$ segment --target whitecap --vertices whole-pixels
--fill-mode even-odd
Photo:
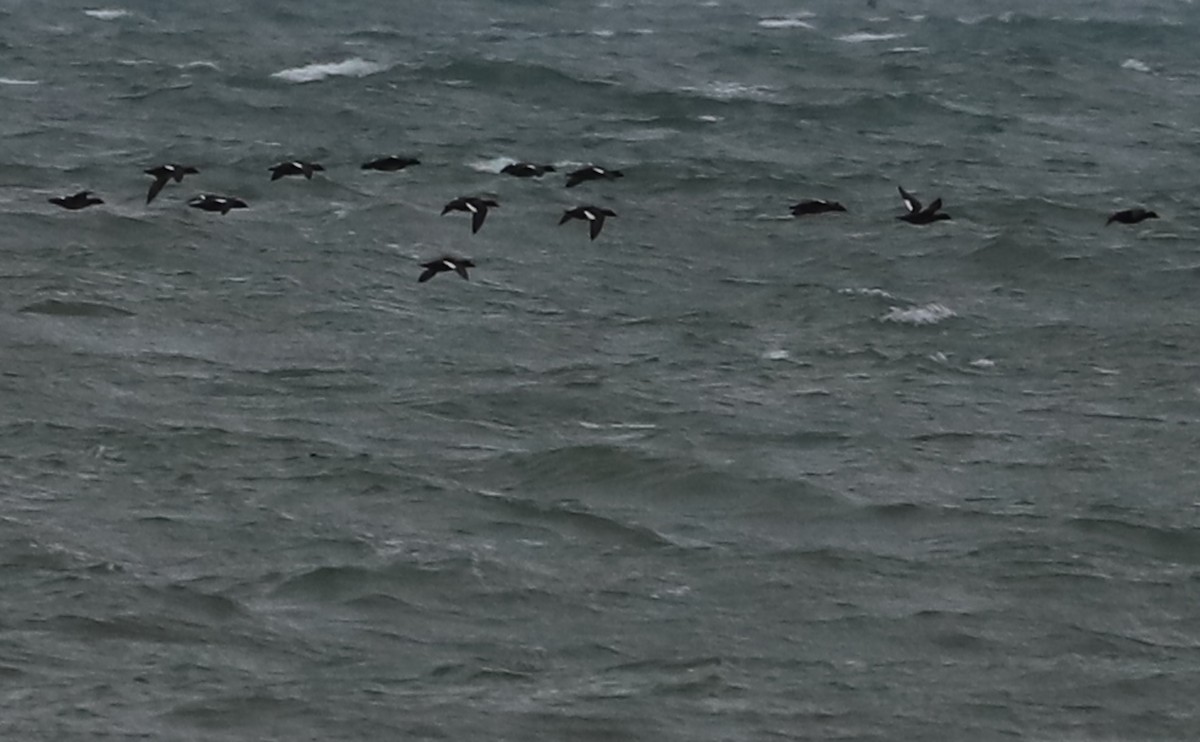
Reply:
[[[996,362],[990,359],[982,357],[971,361],[967,364],[974,368],[989,369],[996,367]]]
[[[610,38],[616,35],[614,30],[608,29],[594,29],[591,31],[592,35],[602,38]]]
[[[97,19],[107,21],[118,19],[129,15],[129,11],[122,9],[86,9],[82,12],[88,16]]]
[[[838,290],[841,295],[857,295],[888,299],[894,299],[895,297],[885,290],[878,288],[846,288]]]
[[[837,37],[837,40],[849,43],[860,43],[904,38],[907,34],[899,33],[880,33],[858,32]]]
[[[716,123],[722,121],[723,117],[718,116],[714,115],[709,115],[700,115],[696,117],[698,121],[709,123]]]
[[[1121,64],[1122,68],[1138,72],[1147,73],[1151,72],[1151,67],[1142,61],[1134,58],[1125,59]]]
[[[698,93],[721,101],[740,99],[766,101],[774,100],[774,90],[768,86],[747,84],[736,82],[712,82],[702,86],[685,86],[680,91]]]
[[[0,77],[0,84],[7,85],[36,85],[40,84],[40,81]]]
[[[930,325],[939,323],[947,319],[957,316],[953,310],[942,304],[935,302],[920,306],[903,308],[897,307],[891,307],[886,315],[881,316],[879,321],[913,325]]]
[[[773,17],[763,18],[758,21],[758,26],[770,29],[778,29],[801,28],[814,30],[815,26],[804,19],[812,18],[814,14],[810,12],[803,12],[781,17]]]
[[[772,349],[763,353],[762,358],[765,360],[779,361],[780,360],[786,360],[790,358],[790,353],[784,349]]]
[[[273,73],[270,77],[282,79],[294,83],[302,83],[322,80],[331,76],[363,77],[380,72],[387,68],[383,65],[356,57],[339,62],[327,63],[316,63],[300,67],[286,69]]]
[[[518,161],[510,157],[495,157],[488,159],[480,160],[468,163],[469,167],[477,172],[499,174],[504,167]]]

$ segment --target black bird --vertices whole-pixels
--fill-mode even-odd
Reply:
[[[174,179],[176,183],[181,183],[185,175],[192,174],[198,174],[198,170],[193,167],[174,164],[167,164],[144,170],[146,174],[153,176],[154,180],[149,189],[146,201],[147,205],[154,199],[170,180]]]
[[[360,168],[364,170],[374,170],[388,172],[400,171],[409,166],[420,164],[420,160],[416,158],[395,156],[388,156],[365,163]]]
[[[791,207],[792,214],[797,217],[836,211],[839,212],[845,212],[846,208],[838,202],[823,200],[825,199],[815,199],[811,200],[803,200]]]
[[[208,194],[204,194],[199,196],[194,197],[188,201],[188,206],[211,212],[219,212],[223,215],[227,214],[231,209],[236,209],[247,208],[248,206],[245,202],[238,198]]]
[[[502,168],[501,173],[523,178],[534,177],[540,177],[547,173],[557,171],[553,165],[541,165],[525,162],[517,162],[511,163]]]
[[[900,186],[899,191],[909,213],[896,218],[913,224],[922,225],[942,220],[951,220],[950,215],[941,212],[942,202],[941,198],[936,199],[928,206],[923,208],[921,202]]]
[[[592,165],[588,166],[572,172],[569,174],[565,187],[570,188],[588,180],[613,179],[623,177],[623,173],[618,170],[610,170]]]
[[[472,234],[476,233],[481,227],[487,215],[489,207],[498,207],[499,205],[495,200],[476,197],[458,197],[445,205],[440,214],[444,215],[451,211],[462,211],[472,214]]]
[[[90,206],[105,203],[99,198],[94,196],[93,192],[85,190],[66,197],[53,197],[48,199],[49,202],[69,210],[79,210]]]
[[[426,282],[438,273],[453,270],[465,280],[469,279],[467,268],[472,268],[476,266],[471,260],[450,256],[444,256],[435,260],[420,264],[425,269],[418,278],[418,282]]]
[[[319,164],[302,161],[287,161],[275,165],[268,169],[272,172],[271,180],[274,181],[286,176],[301,175],[308,179],[312,178],[314,172],[324,171],[324,167]]]
[[[1139,207],[1131,209],[1123,210],[1113,213],[1108,219],[1105,226],[1107,226],[1115,221],[1124,224],[1136,224],[1147,219],[1155,218],[1159,218],[1156,212],[1147,210]]]
[[[585,220],[589,222],[590,237],[593,241],[600,232],[604,224],[606,217],[617,217],[616,213],[608,208],[585,205],[566,210],[560,220],[559,226],[572,219]]]

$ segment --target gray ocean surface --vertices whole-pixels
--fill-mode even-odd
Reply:
[[[1200,734],[1200,193],[1200,6],[1179,0],[649,1],[238,2],[89,4],[11,0],[0,14],[0,740],[513,740],[1195,740]],[[900,222],[899,184],[928,201],[940,196],[953,220],[922,228]],[[187,163],[201,170],[145,205],[148,166]],[[594,243],[580,221],[557,226],[562,210],[584,202],[616,210]],[[479,233],[443,203],[473,193],[500,201]],[[447,272],[418,285],[419,263],[447,253],[474,259],[469,282]],[[563,172],[590,162],[624,170],[624,179],[563,188]],[[185,206],[202,191],[242,197],[250,207],[223,217]],[[325,173],[270,182],[267,167],[291,157],[319,161]],[[801,198],[838,199],[848,212],[793,220],[788,207]],[[535,181],[497,174],[511,160],[556,163],[559,172]],[[423,161],[400,173],[363,172],[360,163],[392,153]],[[68,213],[45,199],[94,189],[105,205]],[[1135,205],[1156,209],[1159,220],[1105,227],[1108,213]]]

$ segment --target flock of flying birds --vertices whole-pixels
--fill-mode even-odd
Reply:
[[[926,225],[952,218],[942,210],[941,197],[926,205],[900,186],[899,192],[907,211],[897,219],[916,225]],[[480,196],[461,196],[446,203],[441,214],[458,211],[470,213],[472,234],[477,233],[484,223],[490,208],[499,207],[499,202]],[[198,168],[176,164],[164,164],[143,171],[154,178],[147,193],[146,204],[152,202],[169,182],[182,183],[184,176],[199,174]],[[587,204],[564,210],[559,226],[575,218],[587,222],[592,241],[599,235],[607,218],[617,216],[616,212],[605,207]],[[455,271],[462,279],[468,279],[468,269],[476,266],[470,259],[448,255],[420,264],[424,270],[417,279],[422,283],[441,272]],[[226,215],[232,210],[249,207],[246,202],[236,197],[206,193],[194,197],[187,202],[190,207]],[[272,181],[289,176],[302,176],[307,179],[326,168],[316,163],[291,159],[270,167]],[[568,173],[565,187],[571,188],[590,180],[611,180],[623,177],[622,171],[589,165]],[[792,206],[791,212],[795,218],[847,210],[841,203],[822,199],[805,199]],[[69,196],[49,198],[49,202],[69,210],[77,210],[105,203],[92,192],[85,190]],[[420,163],[415,157],[387,156],[363,164],[360,169],[388,172],[395,172]],[[500,173],[523,178],[540,177],[556,171],[554,165],[542,165],[526,162],[515,162],[505,166]],[[1147,219],[1158,218],[1158,213],[1140,207],[1118,211],[1110,215],[1106,223],[1136,224]]]
[[[493,199],[480,196],[461,196],[450,201],[443,207],[442,216],[454,210],[472,215],[471,228],[474,234],[482,227],[490,208],[498,207],[499,203]],[[164,164],[143,171],[154,179],[149,188],[146,199],[149,205],[171,180],[181,184],[185,176],[199,174],[198,168],[176,164]],[[607,217],[617,217],[616,212],[606,207],[584,204],[564,211],[559,224],[575,219],[588,222],[590,238],[594,240],[600,233]],[[186,203],[191,207],[224,215],[235,209],[249,208],[243,199],[230,196],[205,193],[192,198]],[[424,283],[439,272],[454,271],[464,279],[468,278],[467,268],[475,267],[470,259],[446,255],[420,265],[424,270],[417,280]],[[326,170],[320,163],[292,160],[279,163],[270,168],[272,182],[287,176],[301,176],[311,180],[314,174]],[[589,165],[568,174],[565,186],[571,188],[589,180],[612,180],[623,176],[622,171]],[[89,189],[68,196],[48,198],[49,202],[68,210],[78,210],[105,203]],[[395,172],[420,163],[418,158],[399,156],[386,156],[363,164],[360,169],[387,172]],[[540,177],[557,170],[553,165],[542,165],[526,162],[515,162],[505,166],[500,173],[523,178]]]

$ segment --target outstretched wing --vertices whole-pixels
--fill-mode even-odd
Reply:
[[[910,214],[914,214],[920,212],[922,208],[922,204],[918,199],[908,192],[902,187],[898,186],[899,193],[904,201],[907,209]]]
[[[427,281],[433,277],[438,271],[431,267],[429,267],[419,275],[418,282],[422,283]]]
[[[602,212],[589,222],[590,237],[593,241],[598,236],[604,224],[605,218],[604,214]]]
[[[926,212],[931,215],[937,212],[941,209],[942,205],[942,200],[940,197],[936,199],[927,207]]]
[[[479,205],[479,206],[472,208],[472,234],[476,233],[482,226],[488,212],[487,206]]]
[[[469,278],[466,266],[462,264],[454,264],[454,270],[465,280],[469,280]]]
[[[164,188],[170,177],[169,175],[161,175],[156,177],[150,186],[147,196],[146,203],[149,204],[160,192]]]
[[[558,224],[561,225],[567,222],[572,219],[574,215],[571,210],[565,211]]]

